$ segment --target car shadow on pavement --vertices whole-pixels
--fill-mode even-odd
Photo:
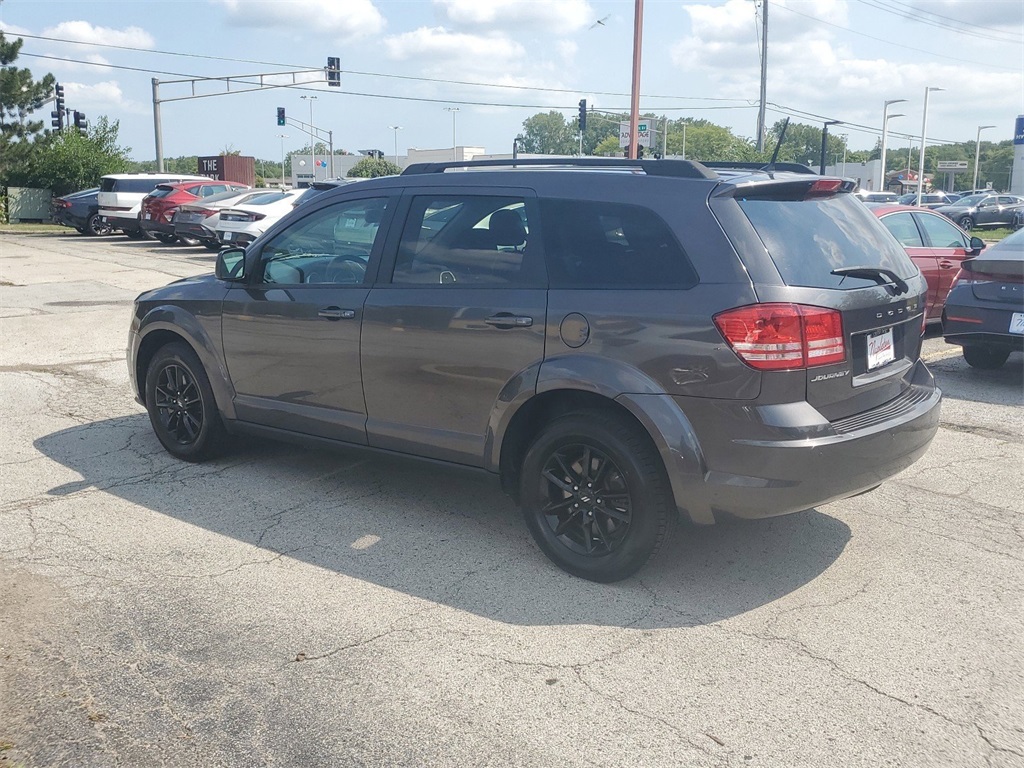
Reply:
[[[68,428],[39,438],[33,445],[46,456],[79,474],[83,479],[50,488],[48,495],[68,497],[95,489],[156,512],[269,552],[497,621],[519,625],[583,624],[645,628],[695,626],[718,621],[761,607],[804,586],[825,571],[839,557],[850,538],[850,529],[841,521],[815,511],[754,522],[739,522],[703,528],[681,526],[659,557],[631,579],[612,585],[595,584],[567,575],[550,563],[533,543],[513,502],[483,473],[353,449],[325,451],[250,440],[240,441],[228,456],[197,466],[173,459],[159,445],[143,413]],[[206,538],[193,528],[182,528],[175,549],[202,552]],[[128,531],[139,525],[132,506],[111,505],[124,519],[117,522]]]

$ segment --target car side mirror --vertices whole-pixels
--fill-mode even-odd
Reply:
[[[970,250],[968,251],[968,255],[975,256],[979,254],[986,247],[986,243],[979,237],[973,236],[970,241]]]
[[[223,249],[218,253],[215,268],[215,275],[218,279],[236,282],[245,281],[245,249],[240,247]]]

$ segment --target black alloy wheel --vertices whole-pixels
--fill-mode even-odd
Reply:
[[[968,232],[972,231],[975,225],[973,218],[970,216],[965,215],[960,218],[957,222],[962,229]]]
[[[569,573],[598,582],[614,582],[634,574],[654,556],[667,537],[671,519],[672,499],[660,457],[646,433],[629,419],[612,412],[588,411],[561,416],[544,429],[527,453],[522,469],[521,499],[524,518],[538,545],[553,562]]]
[[[168,452],[183,460],[197,462],[213,457],[223,449],[226,435],[205,370],[194,352],[183,343],[172,343],[161,348],[151,360],[146,377],[146,403],[151,423],[158,438]]]
[[[157,240],[165,244],[172,244],[177,241],[177,237],[174,234],[158,233],[154,235]]]
[[[204,240],[202,243],[207,250],[215,252],[219,252],[223,247],[219,241],[215,240]]]
[[[103,220],[98,213],[90,216],[87,223],[86,228],[87,233],[94,236],[105,236],[110,234],[112,230],[111,225]]]
[[[1003,366],[1009,357],[1010,349],[978,345],[965,345],[962,350],[965,361],[972,367],[984,370],[994,370]]]

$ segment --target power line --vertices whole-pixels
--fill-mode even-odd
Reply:
[[[891,14],[910,21],[957,33],[963,35],[991,41],[995,39],[1000,42],[1015,43],[1019,42],[1018,38],[1011,39],[999,38],[1000,32],[972,24],[985,32],[976,32],[963,28],[963,23],[958,20],[953,19],[954,23],[949,23],[918,14],[926,14],[930,12],[903,6],[907,9],[902,11],[889,7],[890,3],[900,5],[889,0],[878,2],[874,0],[857,0],[863,5]]]
[[[295,69],[317,69],[308,65],[273,62],[217,56],[147,49],[137,47],[98,43],[90,43],[44,36],[20,35],[20,37],[33,39],[142,53],[240,63]],[[581,90],[469,81],[362,71],[345,69],[341,73],[352,75],[441,84],[553,93],[579,94]],[[179,76],[178,73],[118,66],[36,54],[25,54],[20,55],[33,55],[37,57],[114,68]],[[672,95],[642,94],[644,98],[723,102],[747,101],[745,99],[713,97],[688,97]],[[598,96],[629,97],[630,93],[606,91],[593,91],[587,90],[588,94]],[[179,75],[184,77],[193,77],[192,75]]]
[[[791,13],[852,34],[886,44],[899,46],[901,49],[924,53],[934,57],[965,63],[980,65],[988,68],[1019,72],[1019,68],[1002,66],[996,64],[938,54],[930,50],[917,48],[857,31],[822,19],[818,17],[800,12],[781,4],[775,7],[787,13]]]

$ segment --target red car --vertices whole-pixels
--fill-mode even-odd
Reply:
[[[190,181],[157,185],[153,192],[143,199],[140,214],[140,228],[163,242],[172,243],[179,239],[175,234],[172,220],[179,205],[226,191],[243,191],[250,188],[243,184],[210,179],[203,181]],[[190,238],[179,238],[185,243],[191,245],[198,244],[198,240],[190,242]]]
[[[953,281],[964,259],[978,255],[986,245],[980,238],[971,236],[944,216],[927,209],[912,206],[881,204],[868,206],[902,245],[927,281],[928,291],[926,302],[926,322],[938,322]]]

